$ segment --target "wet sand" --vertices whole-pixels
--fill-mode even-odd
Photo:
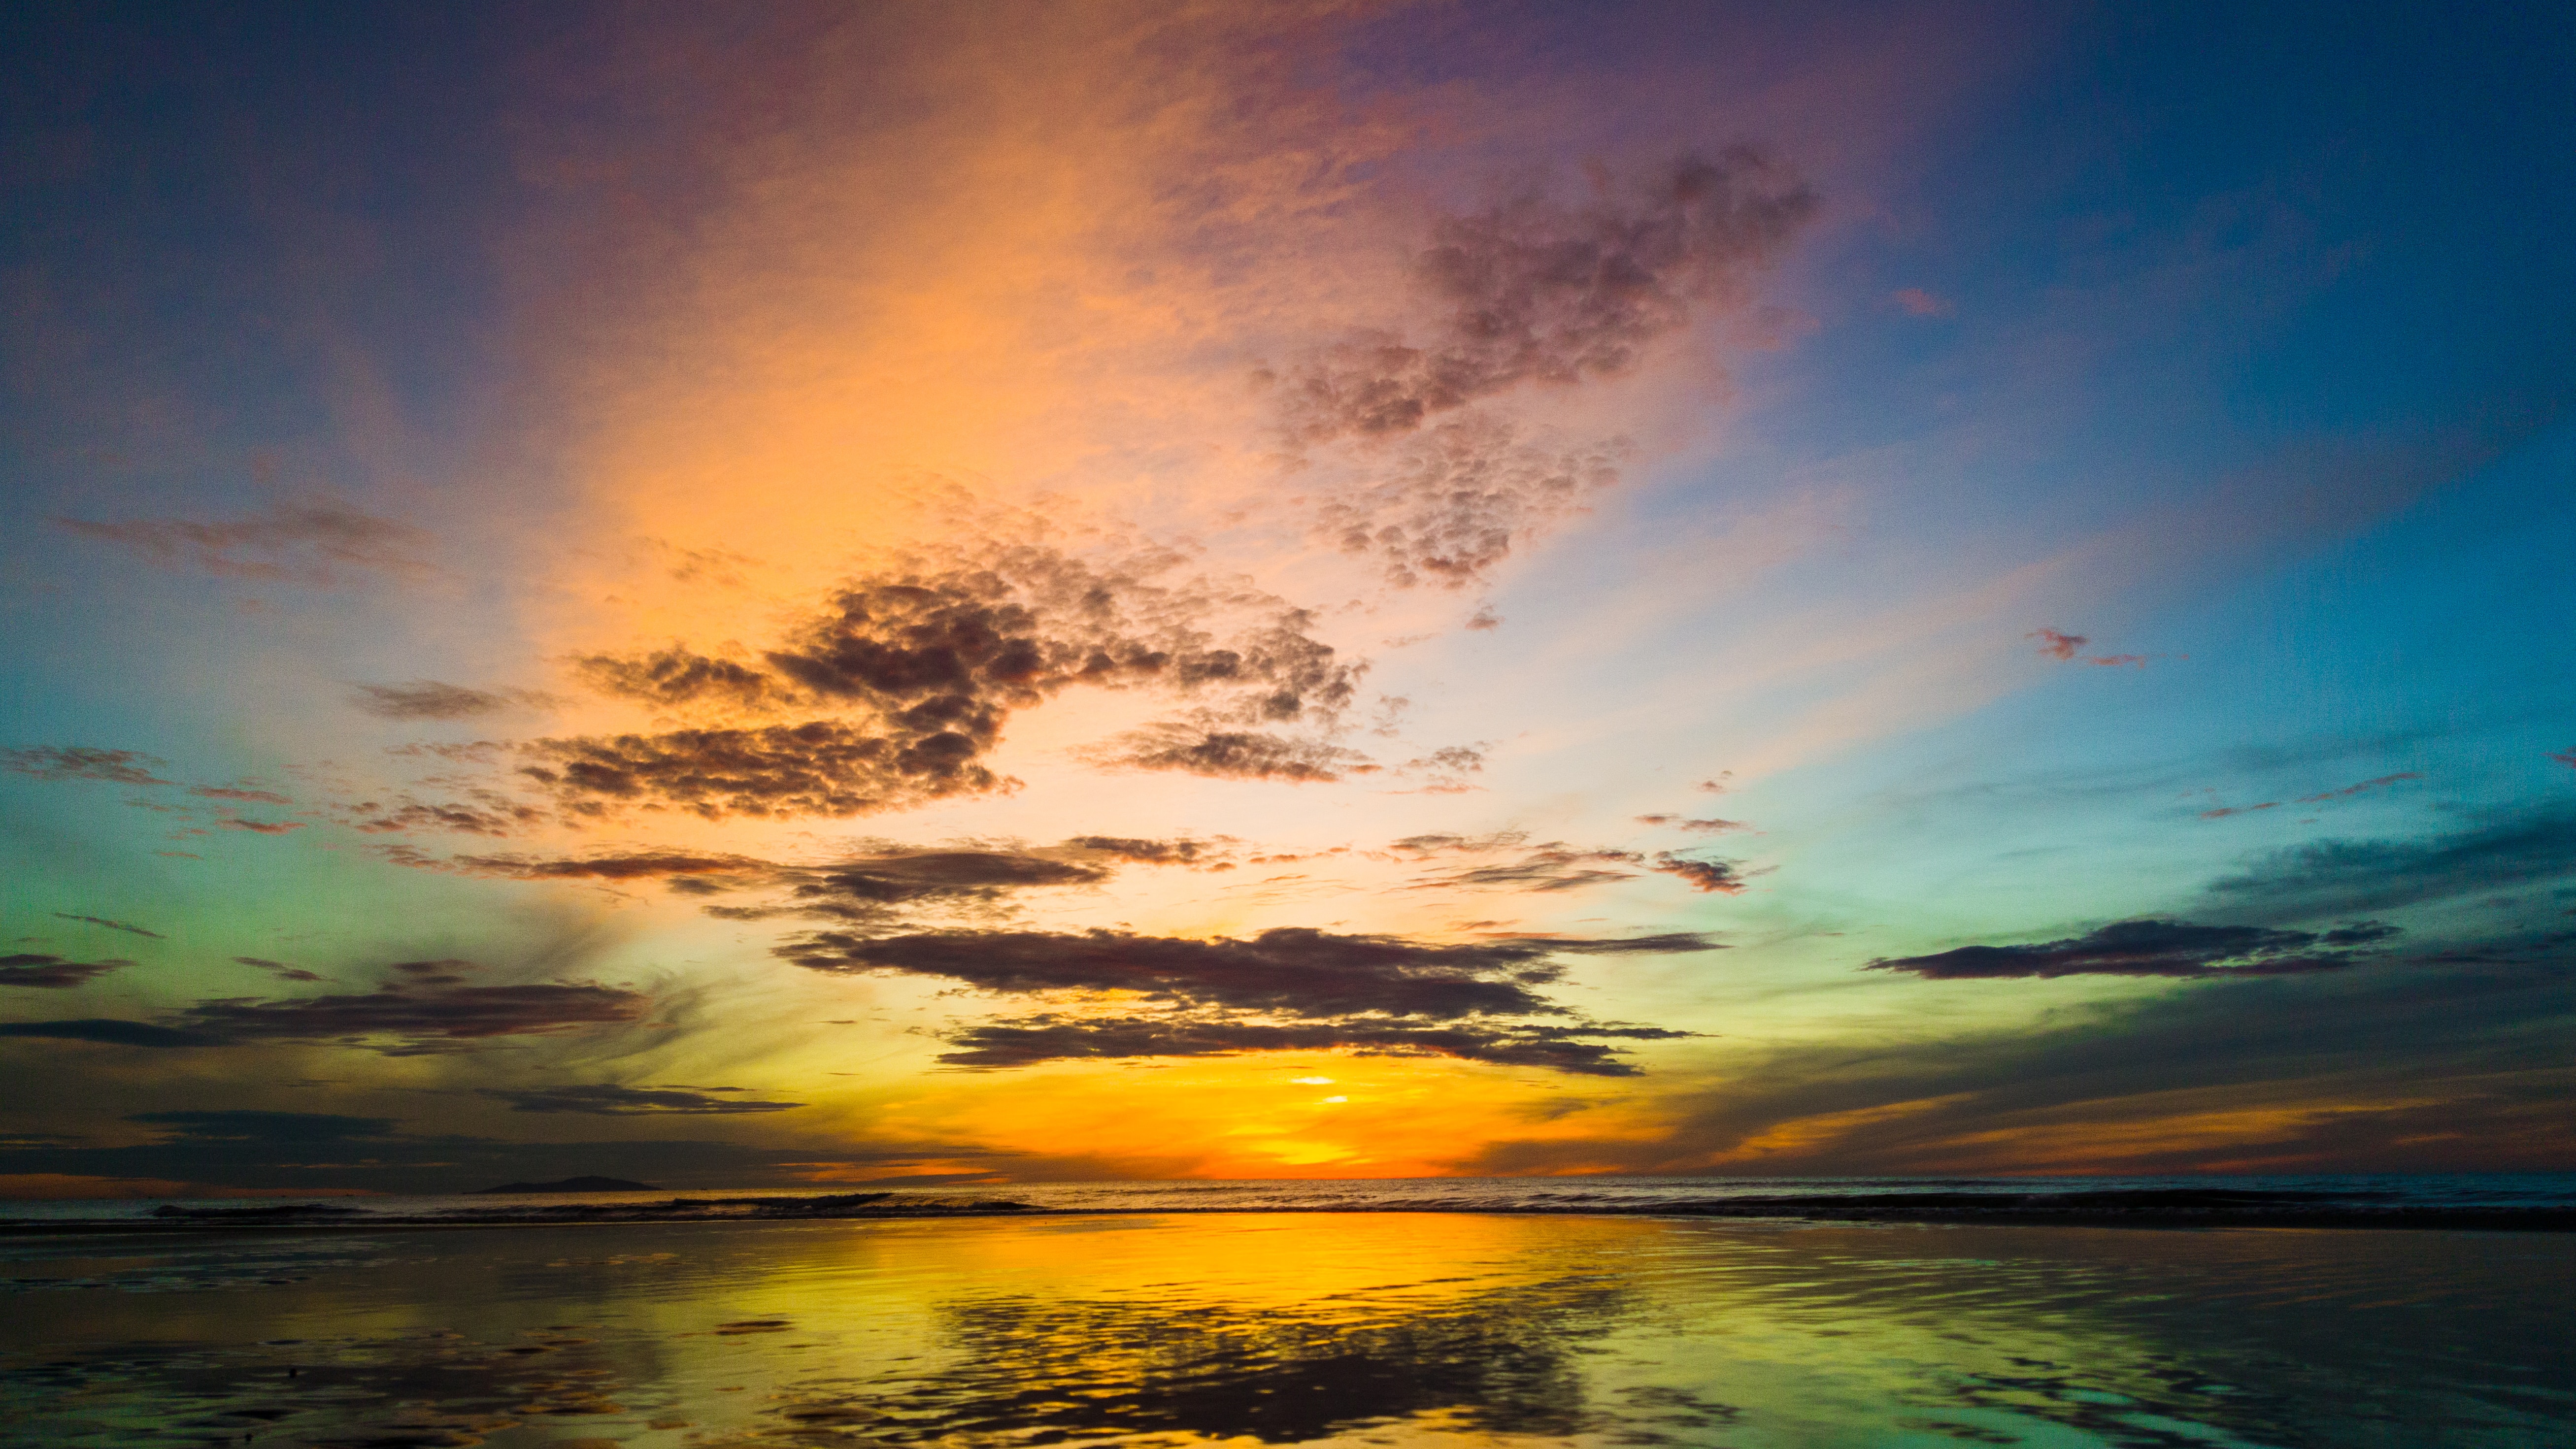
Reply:
[[[12,1301],[0,1332],[0,1434],[11,1444],[244,1443],[418,1449],[445,1446],[1153,1443],[1867,1445],[2545,1445],[2576,1441],[2576,1361],[2566,1304],[2576,1300],[2576,1236],[2503,1232],[1790,1224],[1648,1218],[1407,1213],[1279,1213],[547,1226],[464,1232],[402,1229],[25,1236],[5,1242]]]

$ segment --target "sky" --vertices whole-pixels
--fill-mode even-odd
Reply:
[[[1408,1175],[2337,1172],[2576,1170],[2576,434],[2575,29],[2545,7],[1313,4],[22,7],[0,23],[0,309],[0,1195],[434,1192],[590,1173],[689,1187]]]

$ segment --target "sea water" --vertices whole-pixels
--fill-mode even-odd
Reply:
[[[701,1221],[451,1227],[351,1225],[52,1231],[0,1239],[9,1296],[0,1323],[0,1435],[10,1444],[264,1444],[416,1449],[453,1446],[960,1444],[2387,1446],[2576,1444],[2576,1234],[2508,1231],[1795,1222],[1567,1212],[1155,1210],[1134,1205],[1164,1184],[1130,1194],[1129,1211],[814,1221]]]

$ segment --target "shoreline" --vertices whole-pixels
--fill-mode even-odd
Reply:
[[[1862,1225],[2096,1227],[2149,1229],[2248,1228],[2576,1232],[2576,1207],[2373,1207],[2245,1200],[2256,1195],[2180,1192],[2069,1195],[2080,1200],[2051,1202],[1962,1194],[1911,1194],[1862,1200],[1777,1197],[1655,1204],[1500,1205],[1379,1203],[1343,1206],[1042,1206],[1003,1198],[901,1200],[889,1192],[812,1197],[675,1197],[658,1203],[550,1204],[521,1211],[460,1209],[449,1213],[392,1215],[318,1202],[247,1208],[186,1208],[171,1203],[142,1218],[0,1219],[0,1238],[226,1232],[404,1231],[710,1223],[767,1224],[808,1222],[1171,1216],[1391,1214],[1650,1218]]]

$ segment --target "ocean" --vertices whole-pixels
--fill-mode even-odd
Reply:
[[[0,1441],[12,1444],[257,1444],[385,1448],[936,1444],[2395,1446],[2576,1444],[2576,1245],[2569,1178],[1822,1180],[1603,1180],[1064,1184],[892,1191],[7,1205],[0,1340]]]

